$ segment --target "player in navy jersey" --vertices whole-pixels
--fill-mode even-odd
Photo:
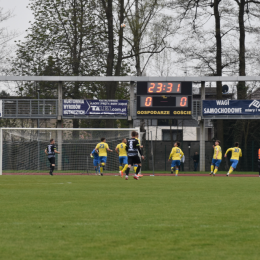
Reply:
[[[139,156],[138,155],[138,150],[140,154],[143,160],[144,160],[144,156],[142,155],[142,151],[141,151],[139,142],[136,138],[136,134],[137,134],[134,130],[131,135],[132,135],[132,138],[127,141],[127,145],[126,147],[128,158],[128,167],[126,171],[125,170],[126,175],[125,179],[128,180],[128,177],[131,166],[135,165],[136,163],[138,166],[134,177],[137,181],[139,179],[138,176],[138,174],[141,169],[141,161]]]
[[[48,157],[48,159],[50,163],[50,171],[49,173],[52,177],[54,169],[55,165],[55,155],[56,153],[60,154],[61,153],[56,150],[55,141],[54,139],[51,139],[50,142],[49,146],[48,144],[45,150],[45,153]]]

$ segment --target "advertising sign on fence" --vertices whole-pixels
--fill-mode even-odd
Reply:
[[[2,100],[0,100],[0,118],[1,118],[3,113],[2,110]]]
[[[126,100],[80,100],[66,99],[68,100],[63,100],[63,115],[64,117],[73,115],[74,116],[97,116],[101,115],[112,116],[123,116],[127,117],[128,113],[127,112],[128,101]]]
[[[209,100],[204,100],[203,103],[203,114],[204,116],[211,115],[259,115],[260,117],[260,100]]]

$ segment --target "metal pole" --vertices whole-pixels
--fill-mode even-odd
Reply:
[[[151,149],[152,161],[153,175],[150,176],[154,176],[154,158],[153,145],[152,135],[152,131],[150,132],[151,134]]]
[[[200,171],[205,171],[205,120],[203,119],[202,118],[203,104],[203,100],[205,100],[205,83],[203,80],[201,83],[201,112],[200,129]]]
[[[39,135],[40,121],[39,117],[40,113],[39,108],[39,94],[40,90],[37,88],[37,92],[38,104],[38,112],[37,127],[37,142],[38,158],[37,169],[39,172],[40,168],[40,150]],[[35,81],[36,88],[37,86]]]
[[[252,141],[252,157],[251,155],[252,159],[252,173],[254,170],[254,158],[255,160],[254,153],[254,141]]]
[[[165,172],[166,170],[166,144],[165,146]]]
[[[3,149],[3,135],[2,128],[0,128],[0,175],[2,175],[2,163]]]
[[[190,160],[191,162],[190,152],[191,146],[189,142],[188,146],[189,152],[189,172],[190,170]]]
[[[131,128],[133,128],[133,124],[134,108],[134,94],[135,82],[131,81],[130,84],[130,107],[129,105],[130,109],[130,115],[128,116],[129,126]]]
[[[62,113],[63,109],[62,98],[62,82],[58,82],[58,107],[57,128],[62,128]],[[62,169],[62,135],[62,131],[58,130],[57,135],[58,133],[58,151],[61,152],[60,156],[59,154],[58,157],[58,170],[61,171]]]
[[[87,174],[88,172],[88,168],[89,164],[88,163],[88,155],[87,158]]]

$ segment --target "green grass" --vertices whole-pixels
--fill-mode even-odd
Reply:
[[[203,171],[205,172],[199,171],[179,171],[179,174],[209,174],[210,171]],[[259,173],[260,172],[255,172],[249,171],[245,172],[239,171],[233,171],[231,175],[233,174],[250,175],[258,175]],[[170,173],[169,169],[168,171],[154,171],[155,174],[170,174]],[[221,174],[225,174],[228,172],[226,171],[218,171],[216,175]],[[142,171],[142,173],[150,173],[148,174],[154,173],[151,170],[149,171]]]
[[[34,170],[3,170],[3,174],[11,174],[26,173],[30,174],[37,173],[47,173],[47,175],[49,171],[48,169],[46,170],[38,170],[40,171]],[[95,170],[91,169],[87,171],[81,170],[65,170],[59,171],[55,169],[55,173],[61,173],[68,174],[72,173],[77,174],[83,174],[90,173],[95,174]],[[179,171],[180,174],[209,174],[209,171],[199,172],[201,171]],[[254,174],[258,176],[259,172],[255,172],[249,171],[245,172],[239,171],[235,171],[231,174],[239,174],[243,175],[247,174],[250,175]],[[170,170],[166,171],[163,170],[159,171],[154,171],[155,174],[170,174]],[[118,174],[118,170],[110,171],[105,170],[104,174],[109,173],[113,173]],[[143,171],[142,169],[142,173],[148,174],[152,174],[154,172],[151,170],[147,171]],[[216,173],[219,174],[225,174],[228,172],[226,171],[220,171]],[[130,173],[134,173],[132,170]]]
[[[127,182],[119,177],[109,176],[0,176],[0,259],[42,259],[46,260],[53,259],[71,260],[78,259],[120,259],[124,260],[155,259],[200,259],[259,259],[260,251],[259,243],[260,239],[260,195],[260,178],[246,178],[164,177],[144,177],[137,182],[131,177]]]

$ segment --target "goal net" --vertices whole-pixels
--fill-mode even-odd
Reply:
[[[106,142],[113,151],[108,153],[106,166],[104,170],[104,174],[109,173],[118,173],[119,169],[119,157],[115,150],[116,146],[120,143],[123,138],[130,138],[133,130],[139,133],[139,129],[130,128],[124,129],[78,129],[64,128],[60,129],[56,128],[0,128],[0,175],[4,174],[8,175],[23,174],[48,174],[50,167],[50,163],[45,153],[45,149],[50,142],[50,139],[54,139],[57,150],[61,154],[56,154],[54,174],[95,174],[93,163],[93,159],[89,156],[98,143],[100,143],[102,137],[106,138]]]

